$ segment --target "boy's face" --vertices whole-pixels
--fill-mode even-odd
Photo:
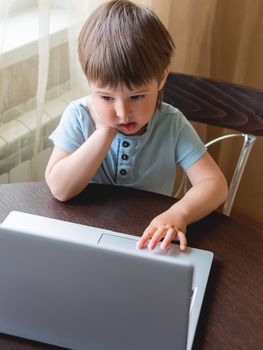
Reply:
[[[153,115],[156,107],[157,99],[159,90],[162,88],[165,82],[167,75],[159,82],[156,79],[147,84],[131,90],[119,86],[116,90],[107,87],[103,88],[98,87],[95,82],[90,84],[91,90],[91,99],[92,105],[96,112],[104,123],[126,135],[140,135],[145,132],[147,123],[149,122]]]

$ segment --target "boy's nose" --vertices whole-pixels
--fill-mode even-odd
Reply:
[[[127,123],[129,119],[130,111],[128,105],[122,102],[121,102],[117,104],[116,109],[116,114],[117,116],[122,122]]]

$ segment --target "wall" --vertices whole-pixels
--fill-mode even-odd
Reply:
[[[210,77],[227,81],[240,83],[257,88],[263,89],[263,2],[259,0],[250,1],[246,0],[175,0],[172,1],[168,28],[175,42],[177,48],[171,67],[174,71]],[[263,137],[259,137],[253,148],[245,171],[240,186],[233,208],[233,214],[249,218],[259,224],[263,225],[263,188],[262,184],[263,172]],[[234,162],[238,154],[239,144],[236,140],[228,143],[224,146],[211,151],[213,155],[226,175],[230,178]],[[219,129],[208,126],[205,130],[201,128],[201,134],[206,141],[220,134]]]

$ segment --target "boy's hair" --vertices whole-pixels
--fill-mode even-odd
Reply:
[[[102,87],[108,86],[115,89],[119,86],[127,87],[129,89],[146,84],[155,79],[159,80],[167,67],[169,66],[174,47],[173,40],[159,18],[149,9],[136,5],[129,1],[119,0],[107,2],[100,6],[89,16],[80,33],[78,47],[80,63],[85,74],[88,80]]]

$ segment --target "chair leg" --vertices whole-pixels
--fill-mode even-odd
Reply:
[[[230,216],[233,204],[237,191],[242,176],[251,150],[254,143],[256,139],[256,136],[249,134],[245,134],[244,136],[244,140],[242,149],[233,175],[232,180],[229,187],[229,192],[222,211],[224,215]]]

